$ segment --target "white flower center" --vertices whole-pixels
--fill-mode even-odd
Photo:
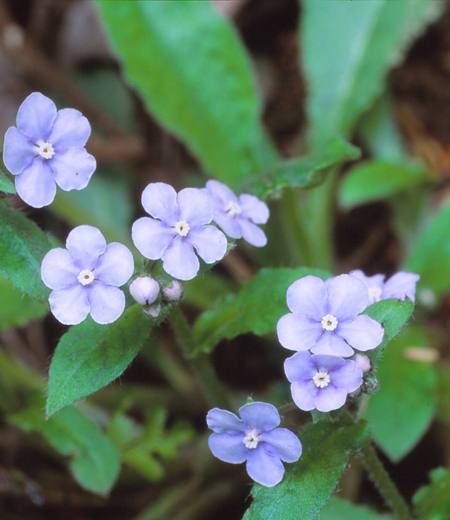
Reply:
[[[184,220],[176,223],[175,228],[177,234],[183,237],[187,236],[190,230],[190,228],[189,224],[185,221]]]
[[[93,271],[87,269],[83,269],[79,274],[78,277],[78,281],[84,286],[90,284],[94,279],[94,275]]]
[[[368,287],[369,298],[371,303],[379,302],[381,299],[382,292],[381,288],[377,287],[370,287],[369,289]]]
[[[322,318],[321,323],[323,327],[324,330],[328,330],[333,331],[335,330],[338,324],[338,322],[337,318],[330,314],[328,314],[323,317]]]
[[[38,146],[38,151],[41,156],[46,159],[51,159],[55,153],[54,149],[51,143],[46,142]]]
[[[243,440],[244,445],[249,449],[255,449],[258,445],[258,435],[254,429],[252,429],[246,436]]]
[[[325,388],[330,382],[330,377],[328,373],[324,372],[318,372],[318,373],[314,375],[313,380],[317,387],[320,388]]]
[[[233,201],[230,201],[225,208],[225,212],[231,216],[233,218],[241,214],[242,210],[238,203]]]

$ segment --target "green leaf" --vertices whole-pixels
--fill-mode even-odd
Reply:
[[[340,201],[343,207],[347,209],[362,204],[384,199],[408,188],[422,184],[434,182],[432,178],[425,169],[406,163],[398,163],[379,160],[369,160],[359,164],[348,171],[341,185],[340,196]]]
[[[0,272],[18,288],[39,301],[46,302],[50,291],[45,286],[41,280],[40,271],[41,262],[46,253],[51,249],[51,245],[47,238],[38,226],[19,211],[10,209],[5,200],[0,200]]]
[[[421,277],[417,285],[417,298],[419,302],[427,303],[441,297],[450,285],[450,235],[449,231],[450,213],[450,203],[447,203],[433,218],[417,239],[403,270],[416,273]]]
[[[302,6],[301,55],[303,59],[302,68],[305,72],[309,90],[307,109],[311,128],[310,140],[313,148],[317,148],[334,136],[348,137],[360,115],[367,109],[383,89],[384,78],[388,68],[398,63],[412,38],[428,23],[437,17],[442,11],[443,5],[438,2],[411,2],[407,0],[383,0],[378,2],[357,1],[351,2],[328,2],[325,10],[322,2],[305,2]]]
[[[4,172],[0,169],[0,191],[2,192],[9,193],[13,194],[17,192],[14,185]]]
[[[425,346],[426,342],[422,330],[416,325],[410,325],[397,339],[389,345],[380,361],[376,374],[381,390],[371,396],[367,410],[366,417],[371,424],[375,440],[393,461],[397,461],[404,457],[419,441],[428,428],[433,417],[436,404],[435,391],[437,379],[433,366],[428,363],[415,361],[408,359],[406,349],[412,347]]]
[[[286,302],[286,292],[289,286],[296,280],[307,275],[314,275],[325,279],[330,278],[330,274],[317,269],[303,268],[292,269],[281,268],[279,269],[263,269],[250,281],[244,284],[242,290],[237,294],[230,294],[218,302],[212,310],[204,312],[196,322],[193,331],[198,353],[199,351],[210,352],[220,340],[225,338],[230,339],[242,334],[250,332],[261,335],[276,331],[276,325],[281,316],[289,312]]]
[[[414,306],[411,300],[400,301],[395,299],[387,299],[376,303],[368,307],[362,314],[366,314],[383,325],[384,331],[383,341],[375,350],[366,352],[373,362],[377,360],[384,350],[388,342],[394,338],[402,329],[410,318],[414,309]]]
[[[13,326],[20,327],[24,325],[30,320],[40,318],[44,316],[48,313],[48,308],[34,299],[23,293],[18,289],[7,279],[0,275],[0,331],[5,330]]]
[[[252,177],[243,184],[243,191],[249,191],[261,198],[265,198],[275,192],[287,187],[306,189],[314,187],[323,182],[329,168],[346,161],[359,158],[361,153],[359,149],[341,139],[337,138],[329,142],[320,152],[299,158],[284,161],[276,164],[263,173]]]
[[[393,520],[393,517],[376,513],[364,506],[352,504],[342,499],[332,496],[316,518],[315,520]]]
[[[99,1],[100,6],[114,43],[124,59],[126,72],[145,97],[153,113],[188,144],[204,165],[213,175],[232,187],[236,187],[248,175],[264,169],[275,160],[275,154],[269,145],[260,125],[261,108],[255,90],[249,63],[242,46],[230,24],[207,2],[117,2]]]
[[[109,325],[100,325],[94,322],[90,317],[80,325],[74,326],[62,337],[53,356],[49,376],[47,406],[47,415],[50,416],[65,407],[103,387],[121,375],[137,354],[148,335],[150,329],[155,322],[144,316],[141,305],[135,305],[125,311],[119,320]]]
[[[98,427],[94,422],[87,418],[77,409],[72,407],[61,411],[58,415],[46,420],[41,407],[35,407],[9,417],[11,422],[25,431],[36,431],[45,437],[50,444],[62,455],[70,457],[69,467],[74,477],[81,486],[95,493],[106,495],[111,489],[118,475],[120,468],[119,452],[111,440],[101,433]]]
[[[450,474],[448,470],[443,468],[434,469],[430,474],[431,480],[431,484],[423,487],[414,495],[413,500],[415,507],[418,520],[448,520],[450,517]]]
[[[315,424],[308,424],[300,430],[299,435],[303,448],[303,453],[298,462],[288,465],[285,475],[281,483],[272,488],[265,488],[259,485],[254,486],[252,492],[254,500],[244,516],[243,520],[307,520],[314,519],[327,500],[329,495],[335,487],[346,465],[349,455],[358,451],[370,440],[370,433],[365,421],[355,424],[347,425],[319,422]]]

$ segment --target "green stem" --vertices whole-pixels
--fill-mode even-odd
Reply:
[[[413,520],[413,517],[407,504],[401,495],[385,469],[376,452],[373,446],[368,444],[361,450],[359,454],[367,471],[369,472],[375,484],[388,505],[392,508],[396,518],[399,520]]]
[[[222,384],[219,380],[209,358],[205,354],[200,354],[196,357],[192,357],[196,344],[190,327],[178,304],[171,311],[169,318],[176,335],[178,344],[181,348],[183,355],[195,373],[199,382],[204,389],[207,399],[212,406],[218,406],[227,409],[231,408],[228,397]]]

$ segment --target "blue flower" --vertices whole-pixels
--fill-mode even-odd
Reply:
[[[6,167],[15,177],[15,184],[18,195],[29,205],[38,208],[48,205],[53,201],[56,193],[56,184],[66,191],[82,189],[86,187],[96,167],[96,160],[86,152],[84,147],[90,135],[91,129],[88,121],[79,111],[72,109],[57,110],[55,105],[48,97],[36,92],[26,98],[19,109],[17,117],[17,127],[10,127],[5,134],[3,158]]]
[[[255,482],[267,487],[273,487],[282,480],[284,473],[284,467],[281,461],[294,462],[298,460],[302,451],[302,447],[298,438],[290,431],[284,428],[276,428],[280,423],[280,417],[276,408],[270,404],[259,402],[252,402],[241,407],[239,411],[241,419],[231,412],[215,408],[208,412],[207,419],[208,427],[215,432],[209,438],[209,446],[214,456],[223,461],[236,464],[247,461],[246,468],[249,475]]]
[[[360,270],[354,270],[349,274],[364,282],[368,289],[369,295],[369,304],[390,298],[395,298],[403,300],[407,297],[414,302],[416,288],[416,284],[420,277],[419,275],[402,271],[398,272],[385,281],[385,275],[379,274],[372,276],[367,276]]]

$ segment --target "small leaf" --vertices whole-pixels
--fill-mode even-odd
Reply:
[[[423,487],[414,495],[413,500],[416,510],[416,517],[420,520],[448,520],[450,517],[450,474],[448,470],[443,468],[439,468],[434,470],[430,473],[431,481],[430,485]]]
[[[120,467],[120,460],[118,450],[109,438],[102,434],[96,424],[85,416],[77,409],[72,407],[61,411],[58,415],[46,420],[42,409],[35,407],[9,417],[11,422],[25,431],[36,431],[45,437],[50,444],[62,455],[70,457],[69,467],[74,477],[80,485],[88,490],[105,496],[111,489],[118,475]]]
[[[14,194],[16,191],[14,184],[12,182],[2,170],[0,168],[0,191],[2,192]]]
[[[278,269],[263,269],[250,281],[244,284],[242,290],[237,294],[230,294],[216,304],[213,310],[204,312],[195,323],[194,330],[194,338],[198,347],[196,352],[202,351],[209,352],[214,348],[219,341],[225,338],[230,339],[242,334],[250,332],[261,335],[276,331],[277,321],[285,314],[289,312],[286,301],[286,292],[289,286],[296,280],[307,275],[314,275],[326,279],[330,277],[329,273],[317,269],[303,268],[292,269],[282,268]]]
[[[135,305],[125,311],[119,320],[109,325],[98,325],[89,316],[82,324],[74,326],[62,337],[53,356],[49,376],[47,407],[47,415],[50,416],[65,407],[103,387],[121,375],[137,354],[148,335],[151,327],[155,322],[144,316],[141,305]]]
[[[387,347],[377,369],[376,374],[381,390],[371,396],[366,415],[372,427],[375,440],[393,461],[397,461],[404,457],[419,441],[428,428],[433,417],[436,404],[435,390],[437,383],[437,379],[433,366],[428,363],[409,360],[405,355],[405,350],[409,347],[425,346],[426,342],[423,332],[417,325],[410,325],[398,338]]]
[[[430,183],[434,181],[425,169],[406,163],[397,163],[378,160],[370,160],[361,163],[348,171],[341,185],[340,196],[340,200],[343,207],[347,209],[362,204],[384,199],[397,193],[402,190],[425,183]]]
[[[265,198],[273,193],[283,188],[290,187],[300,189],[312,188],[322,183],[326,176],[328,168],[346,161],[359,158],[361,153],[359,149],[341,139],[335,138],[325,148],[318,153],[308,156],[284,161],[276,164],[266,171],[250,178],[244,183],[242,191],[248,191],[261,198]]]
[[[300,430],[299,435],[303,448],[303,453],[299,461],[293,464],[287,464],[287,470],[281,483],[272,488],[266,488],[256,484],[251,491],[255,499],[242,520],[311,520],[315,518],[332,492],[345,468],[349,455],[358,451],[370,441],[370,433],[365,420],[358,423],[347,425],[320,422],[306,425]]]
[[[277,158],[263,131],[260,122],[261,107],[255,89],[249,62],[242,45],[230,24],[207,2],[118,2],[99,1],[99,5],[103,13],[114,43],[124,59],[126,70],[131,80],[138,86],[155,115],[186,142],[198,156],[203,164],[213,175],[233,188],[249,175],[265,168]]]
[[[34,299],[25,294],[19,289],[15,287],[9,280],[0,275],[0,331],[5,330],[13,326],[18,327],[24,326],[30,320],[40,318],[44,316],[48,313],[48,308]]]
[[[367,506],[355,505],[348,502],[335,496],[332,496],[321,511],[315,520],[350,520],[348,519],[357,520],[393,520],[393,517],[373,512]]]
[[[46,302],[50,291],[46,288],[41,279],[40,270],[42,260],[46,253],[51,249],[51,245],[47,238],[38,226],[30,220],[21,212],[17,210],[10,209],[5,200],[0,200],[0,272],[17,287],[39,301]]]

